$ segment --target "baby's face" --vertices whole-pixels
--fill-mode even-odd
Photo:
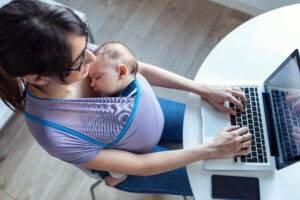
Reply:
[[[105,57],[97,56],[97,59],[92,63],[91,63],[89,71],[89,75],[91,82],[91,86],[98,95],[103,97],[114,96],[118,95],[119,92],[121,88],[120,89],[121,81],[120,76],[117,67],[107,59]]]

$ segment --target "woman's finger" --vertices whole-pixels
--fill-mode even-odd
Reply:
[[[240,136],[239,138],[241,142],[242,143],[248,141],[252,139],[252,137],[251,132],[250,134],[249,132],[245,134]]]
[[[244,143],[251,140],[251,134],[249,133],[245,133],[247,134],[241,135],[239,136],[237,140],[241,143]]]
[[[240,97],[240,98],[245,106],[246,103],[246,97],[243,91],[239,89],[239,90],[235,88],[232,90],[232,92],[233,96]]]
[[[218,110],[222,112],[224,112],[232,115],[236,115],[236,111],[232,109],[219,104],[218,104],[216,108]]]
[[[241,147],[246,148],[248,149],[249,147],[250,149],[251,143],[250,141],[247,141],[242,143],[244,145]]]
[[[242,127],[238,129],[237,129],[233,131],[232,131],[235,135],[239,136],[239,137],[248,133],[248,128],[246,127]],[[241,143],[241,140],[240,141]]]
[[[233,96],[231,95],[229,96],[228,96],[226,100],[236,105],[239,109],[239,110],[244,111],[244,107],[242,103],[240,102],[242,101],[240,101]]]
[[[246,155],[250,153],[251,151],[251,146],[247,147],[249,148],[244,148],[240,149],[238,154],[241,155]]]
[[[228,126],[230,127],[226,127],[221,130],[225,131],[230,132],[239,128],[239,126]]]

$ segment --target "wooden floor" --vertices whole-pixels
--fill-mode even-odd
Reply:
[[[192,79],[205,58],[215,45],[234,28],[251,18],[247,15],[204,0],[86,0],[61,0],[62,3],[86,13],[91,28],[97,45],[107,41],[116,40],[124,43],[131,48],[139,60],[157,65]],[[0,133],[0,200],[86,200],[90,199],[89,188],[95,180],[88,177],[76,168],[52,157],[39,147],[30,134],[24,123],[22,116],[14,116]],[[141,199],[148,200],[181,200],[181,196],[163,195],[135,194],[119,191],[101,184],[96,190],[97,199],[114,200],[118,199],[127,200]],[[155,88],[156,93],[160,96],[184,101],[185,93],[163,89]]]

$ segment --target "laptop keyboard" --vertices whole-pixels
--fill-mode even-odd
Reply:
[[[289,93],[285,91],[273,90],[271,92],[272,96],[272,100],[275,111],[275,116],[277,132],[278,133],[280,149],[282,153],[282,157],[284,162],[290,162],[297,161],[293,158],[296,158],[299,154],[298,150],[297,152],[297,147],[294,140],[292,135],[293,131],[293,126],[300,127],[300,116],[292,112],[290,106],[287,105],[286,100],[286,95]]]
[[[230,115],[231,125],[238,125],[241,127],[245,126],[249,128],[249,132],[252,134],[251,147],[251,151],[248,155],[234,156],[234,163],[266,163],[268,162],[266,154],[266,150],[265,141],[263,133],[261,114],[259,103],[257,88],[255,87],[241,87],[240,89],[244,91],[247,101],[245,107],[245,112],[240,112],[239,108],[236,108],[234,104],[230,103],[229,107],[237,111],[237,116]]]

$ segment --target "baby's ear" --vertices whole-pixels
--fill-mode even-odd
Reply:
[[[118,66],[119,74],[120,76],[125,75],[128,73],[128,69],[126,65],[122,64],[119,64]]]

